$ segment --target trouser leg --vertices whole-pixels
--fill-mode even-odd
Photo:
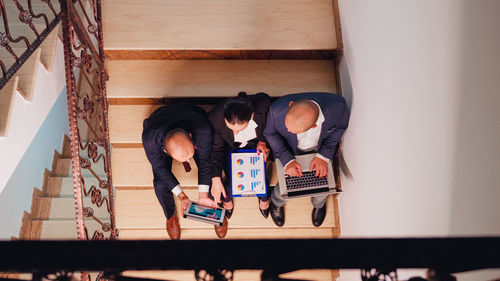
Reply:
[[[285,205],[286,199],[284,199],[281,195],[280,191],[279,182],[274,188],[272,193],[271,196],[272,203],[277,207],[282,207]]]
[[[328,198],[328,195],[323,195],[319,196],[311,197],[311,201],[313,206],[318,209],[323,207],[325,204]]]
[[[154,185],[155,193],[167,219],[169,219],[175,215],[176,211],[176,209],[174,197],[173,193],[171,191],[167,190],[165,185],[157,183],[156,178],[155,176]],[[172,159],[167,159],[167,168],[171,170],[172,160]]]

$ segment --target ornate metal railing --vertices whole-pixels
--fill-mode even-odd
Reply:
[[[109,135],[107,117],[108,105],[106,97],[105,82],[108,78],[104,65],[100,1],[60,0],[66,73],[68,106],[72,157],[72,164],[78,240],[94,240],[117,239],[117,231],[115,225],[113,190],[111,174]]]
[[[1,12],[1,20],[3,28],[0,32],[0,67],[2,76],[0,80],[0,90],[11,79],[23,64],[40,45],[43,41],[57,25],[61,21],[59,1],[43,0],[34,1],[30,0],[0,0]]]

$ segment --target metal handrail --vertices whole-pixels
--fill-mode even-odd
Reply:
[[[14,61],[10,65],[0,57],[0,68],[2,76],[0,80],[0,89],[2,89],[20,68],[42,43],[61,20],[61,11],[58,12],[50,0],[41,1],[47,4],[53,15],[49,15],[42,13],[38,13],[33,9],[32,0],[27,0],[28,7],[24,7],[18,0],[11,0],[19,12],[19,16],[15,22],[7,17],[6,2],[9,0],[0,0],[1,15],[4,30],[0,30],[0,46],[4,48],[12,57]],[[28,33],[35,35],[35,39],[31,41],[27,38],[28,34],[12,34],[11,25],[20,23],[26,25],[29,29]],[[34,19],[43,19],[45,27],[41,32],[36,28],[33,22]],[[20,54],[14,52],[15,44],[17,48],[26,49]],[[19,47],[17,43],[22,43]],[[49,22],[49,17],[52,18]]]

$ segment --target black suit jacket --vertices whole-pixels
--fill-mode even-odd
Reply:
[[[215,106],[208,114],[208,117],[213,127],[214,132],[212,153],[211,154],[212,177],[221,177],[224,161],[225,145],[229,146],[231,149],[239,147],[240,143],[234,143],[234,132],[225,125],[224,116],[224,100]],[[264,131],[266,125],[267,115],[270,105],[270,97],[264,93],[259,93],[254,95],[248,95],[248,97],[252,103],[254,108],[254,115],[253,119],[258,126],[256,129],[257,138],[250,141],[246,147],[251,148],[255,148],[260,140],[261,141],[265,142]]]
[[[172,158],[164,152],[164,139],[169,131],[177,128],[181,128],[192,134],[193,141],[196,148],[194,156],[195,161],[198,167],[198,184],[204,184],[208,185],[211,183],[210,170],[210,156],[212,145],[212,129],[204,110],[196,106],[189,104],[169,104],[158,109],[148,118],[143,121],[143,128],[142,141],[148,159],[151,163],[154,175],[154,184],[155,188],[162,187],[170,191],[179,184],[178,180],[175,178],[167,164],[168,160],[171,164]]]
[[[285,125],[285,117],[288,110],[290,101],[306,99],[315,101],[320,107],[325,119],[322,125],[320,137],[318,143],[318,153],[329,159],[333,158],[336,147],[348,125],[349,117],[349,112],[344,98],[336,94],[330,93],[320,93],[313,92],[309,93],[303,93],[286,95],[277,100],[272,104],[268,114],[267,124],[265,129],[264,134],[276,158],[280,159],[283,165],[294,159],[294,155],[298,155],[297,143],[297,135],[289,132]]]

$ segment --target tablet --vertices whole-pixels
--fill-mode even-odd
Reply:
[[[207,223],[221,226],[223,223],[225,213],[225,209],[221,208],[214,208],[202,205],[192,201],[190,201],[183,215],[184,218],[195,220]]]
[[[267,196],[267,188],[265,162],[263,154],[258,154],[255,149],[241,149],[231,151],[231,193],[232,197],[256,197]]]

